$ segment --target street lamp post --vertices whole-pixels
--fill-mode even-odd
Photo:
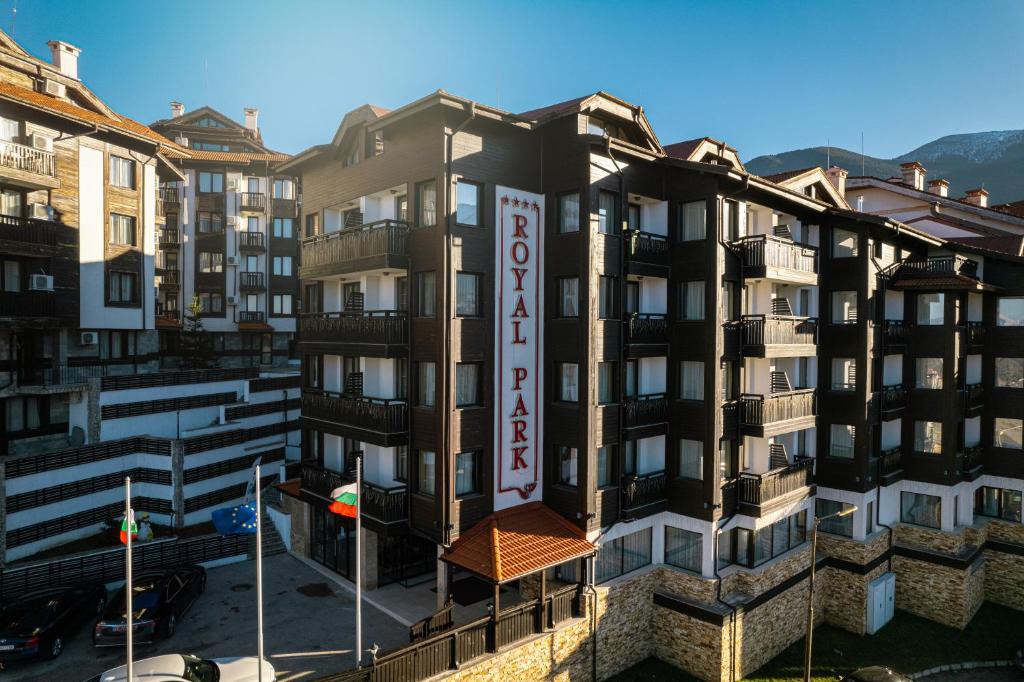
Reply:
[[[811,678],[812,643],[814,609],[813,605],[814,583],[816,564],[817,531],[820,523],[825,520],[848,516],[859,509],[854,505],[840,511],[821,517],[813,517],[811,536],[812,546],[807,609],[807,617],[804,660],[804,669],[803,682],[810,682]]]

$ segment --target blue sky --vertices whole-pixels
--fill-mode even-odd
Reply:
[[[288,153],[328,140],[345,112],[365,102],[393,108],[439,88],[517,112],[604,89],[644,107],[663,143],[709,135],[736,145],[745,160],[764,153],[826,144],[859,150],[862,130],[867,154],[890,158],[944,134],[1024,128],[1024,3],[1019,0],[950,1],[684,2],[308,2],[205,0],[106,2],[99,0],[20,0],[14,36],[35,55],[49,58],[45,41],[60,38],[81,47],[80,76],[119,112],[148,123],[168,115],[168,101],[178,99],[190,109],[206,103],[239,120],[244,106],[259,106],[265,142]],[[0,0],[0,28],[10,31],[12,0]]]

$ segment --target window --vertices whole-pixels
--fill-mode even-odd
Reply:
[[[473,317],[480,316],[480,291],[481,275],[472,273],[458,272],[456,276],[456,315]]]
[[[109,275],[108,302],[113,303],[137,303],[137,273],[120,271],[110,271]]]
[[[748,567],[758,566],[799,546],[806,541],[807,512],[803,510],[755,531],[742,528],[738,528],[719,534],[718,564],[720,569],[732,563]]]
[[[625,362],[625,384],[623,388],[623,392],[626,397],[636,397],[639,393],[639,361],[636,359],[627,359]]]
[[[278,238],[284,238],[291,239],[293,236],[293,218],[287,218],[275,217],[273,219],[272,236]]]
[[[615,385],[615,362],[599,362],[597,367],[598,371],[598,404],[604,405],[616,402],[616,398],[614,389]]]
[[[404,311],[408,311],[408,278],[403,276],[395,278],[395,304],[396,310]]]
[[[561,234],[579,231],[580,196],[578,192],[573,192],[559,195],[558,200],[558,220],[557,231]]]
[[[840,229],[833,229],[832,240],[832,254],[833,258],[839,258],[856,257],[858,254],[858,236],[856,233]]]
[[[578,402],[578,364],[574,363],[556,363],[556,377],[558,382],[557,395],[557,400],[565,402]]]
[[[578,299],[579,281],[577,277],[564,277],[556,279],[556,283],[557,299],[556,303],[557,309],[557,316],[565,318],[574,318],[578,317]]]
[[[636,440],[628,440],[624,442],[623,449],[623,472],[626,474],[635,474],[637,470],[637,455]]]
[[[914,447],[916,452],[932,454],[940,454],[942,450],[942,422],[920,421],[915,421],[915,436]]]
[[[133,189],[135,188],[135,164],[132,160],[117,156],[111,155],[109,158],[109,184],[112,186]]]
[[[291,294],[274,294],[272,297],[272,315],[291,315],[293,311],[293,298]]]
[[[821,521],[819,527],[821,531],[836,535],[847,537],[852,537],[853,533],[853,514],[842,517],[834,517]],[[820,498],[816,498],[815,513],[818,518],[823,518],[835,514],[846,509],[848,505],[844,503]]]
[[[856,388],[856,362],[855,358],[832,358],[832,389],[836,391],[854,391]]]
[[[224,174],[219,172],[211,172],[201,171],[198,175],[199,179],[198,186],[199,193],[219,193],[224,191]]]
[[[942,389],[943,358],[916,358],[916,374],[915,387],[919,389]]]
[[[273,259],[272,271],[274,275],[283,276],[291,276],[293,273],[293,261],[291,256],[274,256]]]
[[[1019,523],[1022,521],[1022,491],[982,486],[975,492],[975,515],[998,518]]]
[[[944,324],[944,293],[927,293],[917,295],[917,325],[940,325]]]
[[[857,291],[832,291],[832,324],[855,324],[857,321]]]
[[[432,451],[420,451],[418,459],[418,469],[417,474],[416,489],[419,494],[430,496],[435,496],[436,453]]]
[[[599,191],[598,196],[598,232],[606,234],[616,234],[618,230],[616,226],[617,214],[616,207],[617,201],[617,197],[615,193],[607,191]]]
[[[829,455],[838,458],[850,459],[854,457],[855,445],[855,426],[851,425],[837,424],[832,424],[830,427],[830,432]]]
[[[209,117],[202,117],[192,124],[201,127],[226,128],[225,124],[219,121]]]
[[[463,225],[480,226],[481,222],[480,209],[481,203],[481,188],[479,184],[459,180],[456,184],[456,222]]]
[[[681,439],[679,449],[679,476],[682,478],[700,480],[703,478],[703,442],[695,440]]]
[[[295,199],[294,188],[294,182],[290,179],[275,179],[273,182],[273,198],[278,199]]]
[[[641,222],[642,208],[639,204],[629,203],[627,207],[627,229],[631,231],[641,231]]]
[[[478,451],[456,453],[455,462],[455,493],[458,498],[479,493],[479,463],[482,454]]]
[[[416,315],[420,317],[435,317],[435,312],[436,295],[435,288],[435,272],[421,272],[416,274],[416,292],[417,298]]]
[[[732,479],[734,474],[735,445],[733,439],[723,439],[719,441],[719,470],[721,480],[726,481]]]
[[[680,283],[679,310],[679,318],[683,320],[704,320],[704,310],[705,290],[704,281],[688,281]]]
[[[408,478],[408,469],[409,465],[408,456],[408,445],[400,445],[395,447],[394,468],[394,480],[402,482],[407,482]]]
[[[437,221],[437,203],[436,180],[429,180],[416,184],[417,213],[417,226],[422,227],[426,227],[435,225]]]
[[[736,294],[737,286],[736,282],[728,280],[722,281],[722,295],[721,299],[722,309],[722,319],[725,321],[735,321],[739,320],[739,308],[737,304],[737,298]]]
[[[3,280],[0,283],[0,291],[11,292],[18,292],[22,290],[22,262],[15,260],[3,260],[3,269],[1,275]]]
[[[317,212],[306,216],[305,221],[305,237],[309,238],[320,234],[320,216]]]
[[[200,273],[219,273],[223,272],[223,262],[224,254],[217,252],[199,252]]]
[[[428,361],[422,361],[417,363],[417,405],[423,407],[435,407],[436,386],[435,382],[436,376],[436,367],[434,362]]]
[[[577,484],[577,472],[578,456],[576,447],[560,446],[555,446],[555,462],[556,466],[555,477],[555,482],[560,485],[575,487]]]
[[[22,196],[21,192],[3,188],[0,192],[0,214],[15,217],[22,217]]]
[[[720,365],[721,381],[721,401],[727,401],[734,399],[735,371],[735,363],[732,361],[723,360]]]
[[[1024,358],[995,358],[995,386],[1009,388],[1024,388]]]
[[[904,491],[901,495],[901,522],[933,528],[941,528],[941,497]]]
[[[636,570],[651,563],[652,529],[647,528],[603,543],[597,553],[595,564],[595,582],[600,583]]]
[[[198,212],[198,228],[200,233],[219,233],[223,232],[223,217],[220,213]]]
[[[3,117],[0,117],[0,140],[7,142],[16,142],[20,135],[20,123],[16,120]]]
[[[640,302],[640,282],[627,280],[625,284],[625,292],[623,306],[624,311],[627,315],[639,312]]]
[[[230,147],[226,144],[222,144],[206,142],[192,142],[192,148],[197,150],[214,151],[230,151]]]
[[[481,363],[456,363],[456,407],[468,407],[480,405],[480,385],[482,376]]]
[[[1011,418],[997,417],[994,419],[993,446],[996,447],[1020,450],[1022,449],[1022,428],[1024,428],[1024,420]]]
[[[219,293],[205,292],[198,293],[201,313],[223,313],[223,295]]]
[[[706,236],[706,201],[696,201],[682,204],[680,212],[680,241],[686,241],[703,240]]]
[[[596,483],[599,488],[610,486],[613,482],[614,445],[607,445],[597,448],[597,470]]]
[[[698,573],[702,570],[702,533],[679,529],[669,526],[665,526],[665,563],[674,566]]]
[[[704,396],[704,363],[700,361],[681,361],[680,366],[680,399],[687,400],[703,400]]]
[[[111,244],[134,246],[136,245],[136,221],[135,217],[113,213],[110,216],[110,229],[109,240]]]
[[[599,318],[604,319],[613,319],[615,316],[615,287],[617,278],[609,276],[600,276],[599,281]]]
[[[1024,326],[1024,297],[999,297],[997,307],[997,326],[1006,326],[1019,327]]]
[[[259,232],[259,218],[256,216],[249,216],[247,219],[247,231],[251,233]]]
[[[735,241],[739,235],[739,203],[733,200],[726,200],[722,202],[723,217],[722,215],[722,240],[729,242]]]

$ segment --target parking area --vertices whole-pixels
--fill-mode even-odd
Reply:
[[[294,557],[283,554],[264,559],[264,643],[266,655],[277,671],[279,682],[306,681],[353,666],[354,620],[354,598],[350,593]],[[255,561],[248,561],[208,570],[207,590],[182,620],[172,638],[150,645],[136,646],[136,659],[167,653],[188,653],[207,658],[256,655]],[[89,628],[83,628],[66,646],[64,653],[54,661],[11,666],[0,674],[5,682],[45,680],[49,682],[79,682],[124,662],[124,648],[97,649],[92,646]],[[363,612],[363,635],[364,649],[377,642],[384,651],[408,642],[408,628],[364,601]]]

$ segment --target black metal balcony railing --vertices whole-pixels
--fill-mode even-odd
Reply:
[[[248,211],[264,211],[266,207],[266,194],[259,192],[241,192],[240,203],[241,210]]]
[[[238,248],[242,251],[252,251],[254,250],[261,251],[265,249],[264,233],[258,232],[240,232],[238,235]]]
[[[0,317],[52,317],[56,315],[56,297],[54,292],[35,291],[8,292],[4,291],[0,293]]]
[[[815,416],[816,406],[816,389],[799,389],[793,391],[765,396],[756,394],[743,394],[740,399],[742,414],[742,423],[746,425],[762,426],[798,418]]]
[[[883,386],[881,393],[881,406],[883,411],[888,411],[898,409],[905,407],[907,398],[907,391],[905,386],[901,384]]]
[[[664,471],[640,475],[630,475],[623,477],[621,485],[622,505],[623,510],[636,509],[666,500],[666,475]]]
[[[0,166],[19,171],[27,172],[54,178],[56,177],[55,153],[50,152],[14,142],[0,141]]]
[[[741,317],[742,339],[743,346],[798,345],[811,345],[816,343],[817,318],[773,315],[745,315]]]
[[[626,343],[668,343],[668,320],[666,314],[648,313],[630,313],[625,323]]]
[[[808,486],[812,484],[814,462],[813,458],[799,458],[787,467],[760,474],[741,473],[739,480],[738,496],[741,503],[753,505],[761,505]]]
[[[983,448],[979,445],[966,446],[960,456],[960,470],[962,474],[970,475],[982,466]]]
[[[159,245],[163,247],[176,247],[180,245],[180,236],[178,228],[164,228],[160,230],[159,239]]]
[[[755,269],[776,268],[811,274],[817,273],[817,248],[798,244],[788,240],[770,235],[757,235],[740,238],[736,243],[740,250],[744,269]]]
[[[647,394],[625,397],[623,404],[623,416],[626,427],[631,427],[655,424],[667,421],[668,411],[668,403],[667,396],[663,393],[657,394]]]
[[[882,451],[878,459],[879,471],[879,476],[885,476],[897,473],[902,470],[902,451],[898,446]]]
[[[265,321],[265,313],[262,311],[238,311],[238,323],[261,323]]]
[[[264,273],[260,272],[239,272],[239,291],[260,291],[265,288],[264,277]]]
[[[300,316],[300,333],[302,341],[380,344],[407,344],[408,338],[407,311],[383,310],[325,313],[308,313]]]
[[[180,271],[176,269],[161,268],[156,270],[155,274],[161,277],[161,285],[167,285],[176,286],[180,285]]]
[[[180,323],[180,311],[176,310],[163,309],[156,312],[156,318],[176,323]]]
[[[972,346],[979,346],[984,344],[985,338],[985,331],[986,329],[982,321],[968,321],[966,324],[966,334],[968,344]]]
[[[884,342],[887,346],[898,345],[904,345],[906,342],[908,324],[902,320],[885,320],[883,324],[883,338]]]
[[[56,246],[58,242],[58,231],[64,226],[52,221],[5,215],[0,215],[0,240],[10,241],[43,246]],[[64,228],[70,235],[72,231],[68,228]]]
[[[984,389],[983,384],[979,383],[965,385],[964,392],[964,404],[965,408],[970,409],[981,408],[984,404]]]
[[[906,260],[899,263],[895,276],[899,278],[940,275],[959,275],[976,278],[978,265],[977,261],[958,255],[956,256],[943,256]]]
[[[392,255],[407,256],[407,238],[409,227],[407,223],[401,221],[383,220],[305,239],[302,244],[302,267],[314,267],[340,264],[361,259]]]
[[[178,191],[176,187],[159,187],[158,197],[160,201],[167,205],[175,205],[179,204]]]
[[[408,406],[406,401],[402,400],[349,395],[325,391],[304,391],[302,397],[302,415],[379,433],[388,434],[405,433],[408,429]]]
[[[103,365],[87,366],[69,366],[65,364],[60,364],[52,367],[20,367],[17,371],[19,385],[25,386],[61,386],[83,384],[91,378],[101,378],[107,375],[107,366]]]
[[[303,461],[301,475],[301,489],[329,500],[332,492],[348,482],[342,474],[323,467],[313,462]]]
[[[662,265],[668,265],[669,243],[667,237],[660,235],[636,230],[626,231],[624,236],[627,244],[627,257],[633,260]]]
[[[383,487],[369,482],[364,482],[362,486],[361,511],[362,515],[371,517],[385,523],[392,523],[402,521],[408,518],[407,495],[406,486]]]

